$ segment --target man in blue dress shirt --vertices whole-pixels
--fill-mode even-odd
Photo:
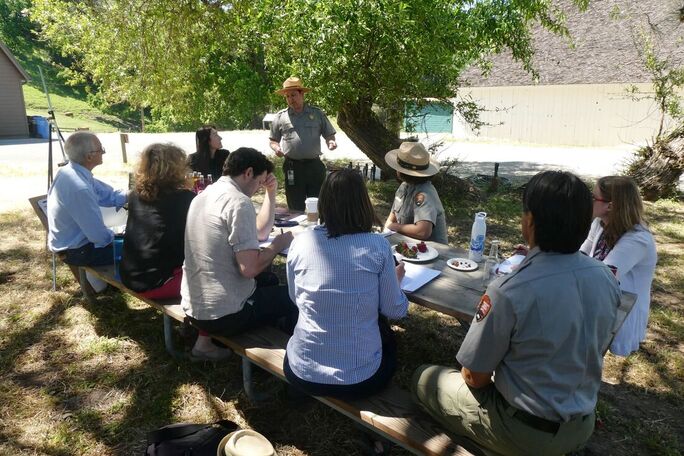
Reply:
[[[48,193],[47,214],[49,228],[48,239],[48,247],[52,252],[60,254],[65,263],[76,266],[95,266],[113,263],[113,255],[112,242],[115,234],[104,223],[100,207],[121,207],[127,202],[127,191],[117,190],[93,177],[92,170],[103,162],[102,158],[105,151],[97,137],[89,132],[76,132],[69,137],[65,144],[65,150],[70,162],[59,171]]]

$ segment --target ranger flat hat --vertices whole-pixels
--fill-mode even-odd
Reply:
[[[217,456],[276,456],[276,453],[271,443],[264,436],[257,432],[249,429],[244,429],[233,432],[225,436],[218,445],[217,452]]]
[[[403,174],[420,177],[427,177],[435,175],[439,172],[439,166],[437,162],[431,158],[429,153],[421,143],[417,142],[403,142],[398,149],[391,150],[385,156],[385,161],[389,166]]]
[[[275,92],[276,93],[282,95],[291,90],[300,90],[304,92],[308,92],[312,90],[311,89],[303,86],[300,78],[296,77],[288,77],[283,83],[283,87]]]

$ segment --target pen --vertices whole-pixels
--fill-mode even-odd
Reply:
[[[280,234],[284,234],[284,232],[282,228],[280,228]]]

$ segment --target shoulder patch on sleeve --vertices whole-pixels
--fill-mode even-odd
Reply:
[[[425,194],[421,192],[422,193],[417,193],[414,198],[415,205],[419,207],[423,205],[425,201]]]
[[[486,294],[484,294],[481,299],[478,305],[475,317],[476,322],[480,322],[487,316],[490,311],[492,306],[490,297]]]

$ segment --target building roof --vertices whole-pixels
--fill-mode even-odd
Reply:
[[[669,59],[677,65],[684,64],[684,22],[684,9],[682,0],[590,0],[588,10],[580,12],[571,0],[554,0],[555,4],[566,12],[570,39],[556,35],[540,26],[534,26],[532,32],[534,49],[533,66],[538,72],[539,80],[535,82],[531,74],[524,71],[520,62],[513,61],[510,51],[490,57],[492,69],[488,77],[483,77],[481,68],[474,66],[465,71],[460,78],[465,86],[500,86],[625,83],[637,83],[650,82],[650,78],[644,67],[638,48],[638,30],[642,29],[650,31],[655,40],[658,55]]]
[[[0,51],[4,53],[19,73],[24,80],[26,82],[30,81],[30,77],[28,75],[25,71],[17,61],[9,49],[0,41]]]

